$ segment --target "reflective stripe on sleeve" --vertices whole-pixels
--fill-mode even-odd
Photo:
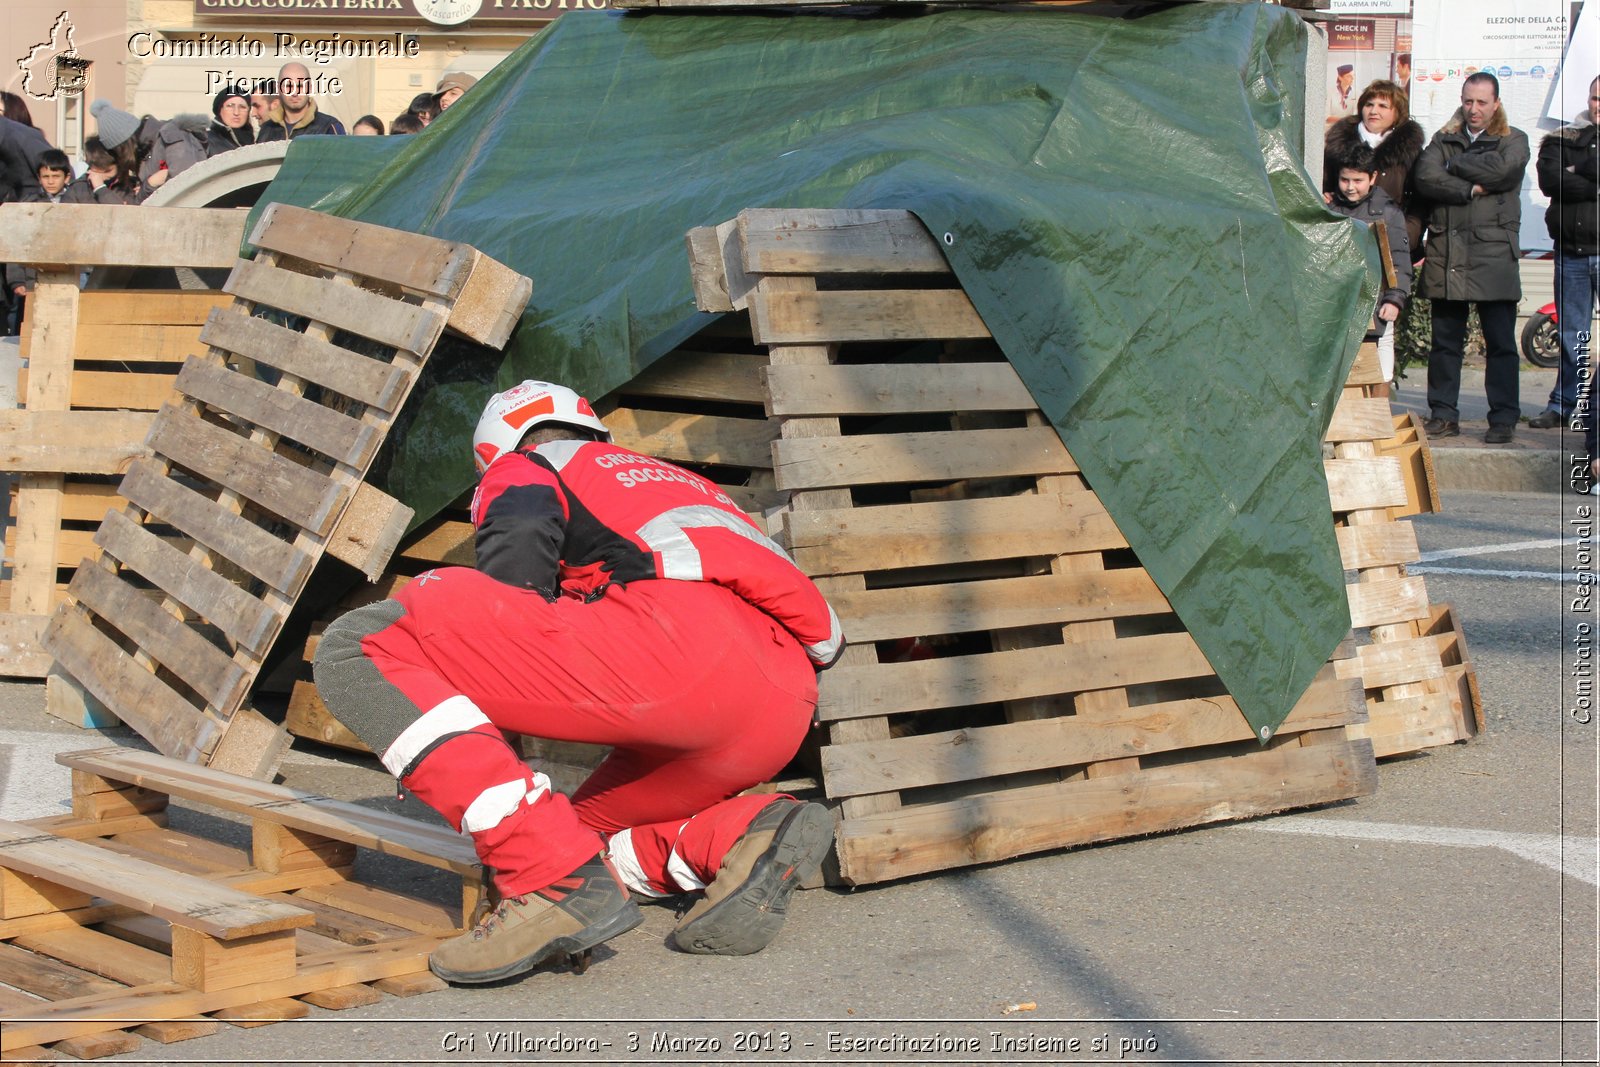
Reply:
[[[687,530],[712,528],[729,530],[769,550],[786,561],[793,563],[787,553],[743,518],[711,505],[687,505],[660,513],[637,531],[637,535],[662,561],[662,578],[696,581],[704,580],[700,553],[688,536]]]

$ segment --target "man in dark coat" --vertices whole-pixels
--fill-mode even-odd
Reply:
[[[1546,428],[1566,424],[1573,416],[1583,384],[1592,343],[1590,328],[1600,284],[1600,165],[1600,129],[1594,122],[1600,111],[1600,77],[1589,84],[1587,109],[1571,124],[1543,138],[1536,166],[1540,190],[1552,199],[1545,218],[1557,251],[1555,279],[1561,353],[1557,382],[1548,399],[1546,411],[1529,421],[1531,426]]]
[[[289,62],[280,69],[277,80],[278,92],[277,100],[283,120],[270,119],[263,123],[256,140],[260,142],[292,139],[304,135],[344,135],[346,131],[341,122],[332,115],[319,112],[311,93],[313,84],[309,70],[301,63]]]
[[[1429,357],[1428,396],[1431,417],[1423,425],[1430,437],[1445,437],[1459,434],[1459,389],[1469,307],[1476,303],[1487,349],[1485,389],[1489,403],[1487,444],[1511,442],[1520,418],[1518,356],[1515,338],[1516,306],[1520,298],[1519,237],[1521,218],[1520,186],[1531,155],[1527,134],[1508,125],[1498,92],[1498,79],[1484,71],[1467,77],[1461,92],[1462,106],[1421,153],[1414,174],[1417,193],[1430,203],[1424,265],[1417,291],[1432,302],[1433,347]]]
[[[25,193],[38,193],[39,187],[37,173],[43,153],[50,150],[51,146],[41,132],[35,128],[0,116],[0,204],[21,199]]]

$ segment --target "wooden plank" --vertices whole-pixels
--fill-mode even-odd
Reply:
[[[170,977],[170,960],[166,955],[91,929],[73,928],[16,937],[13,943],[22,948],[43,954],[126,985],[165,981]]]
[[[96,542],[115,558],[156,585],[168,595],[222,630],[230,639],[258,655],[264,655],[282,620],[265,604],[236,585],[167,544],[123,514],[111,513],[96,534]],[[115,709],[120,702],[107,701]]]
[[[114,483],[103,480],[90,480],[86,478],[67,481],[62,487],[61,508],[61,522],[91,522],[97,524],[102,520],[108,510],[121,510],[127,501],[120,496]]]
[[[1371,794],[1378,785],[1371,744],[1365,740],[1306,748],[1294,746],[1247,751],[1232,758],[1140,769],[1135,788],[1121,775],[1015,788],[844,821],[838,832],[837,845],[842,878],[852,884],[866,884],[972,864],[992,862],[1046,849],[1165,831]]]
[[[895,290],[791,292],[757,292],[751,295],[750,307],[753,337],[757,342],[770,345],[902,340],[988,338],[989,331],[962,289],[931,290]]]
[[[51,1001],[83,996],[121,992],[125,986],[64,963],[46,958],[12,945],[0,944],[0,982]]]
[[[1398,460],[1388,457],[1337,458],[1324,461],[1332,510],[1336,512],[1402,506],[1407,502],[1406,488]]]
[[[1376,441],[1389,437],[1393,432],[1390,403],[1387,397],[1364,397],[1357,395],[1354,390],[1346,390],[1339,400],[1324,440],[1331,442],[1354,441]]]
[[[1437,645],[1431,637],[1421,637],[1412,640],[1383,642],[1359,647],[1353,658],[1334,661],[1339,677],[1359,678],[1368,690],[1444,677],[1444,669]]]
[[[414,291],[439,296],[453,295],[464,282],[471,248],[429,236],[367,224],[277,202],[264,208],[249,239],[252,245],[334,270],[385,281]]]
[[[136,213],[111,205],[45,204],[10,204],[0,206],[0,263],[73,265],[231,267],[236,260],[243,232],[243,213],[225,209],[153,208]]]
[[[1346,586],[1353,627],[1367,627],[1428,618],[1428,596],[1424,581],[1421,577],[1408,577],[1354,582]]]
[[[312,566],[311,557],[297,546],[244,519],[213,500],[164,475],[148,460],[138,460],[131,466],[120,487],[132,503],[160,521],[175,528],[277,590],[286,591],[296,588],[308,577]]]
[[[1066,494],[1051,493],[806,512],[784,512],[784,543],[799,566],[810,575],[847,573],[1126,548],[1126,542],[1097,497],[1090,492]]]
[[[72,593],[86,608],[115,623],[116,627],[213,706],[225,707],[243,696],[250,677],[232,657],[161,607],[157,600],[131,586],[101,566],[81,567],[73,579]]]
[[[46,614],[28,615],[13,613],[0,613],[0,676],[42,678],[48,673],[54,660],[40,645],[40,636],[48,620]]]
[[[205,343],[242,356],[385,411],[394,410],[408,385],[408,375],[404,368],[344,349],[331,343],[234,309],[217,311],[209,318],[200,336]]]
[[[1024,411],[1036,409],[1038,405],[1009,362],[888,365],[844,365],[770,367],[766,373],[769,414],[777,416],[806,415],[878,415],[931,412]]]
[[[1062,766],[1068,760],[1071,766],[1253,739],[1251,728],[1230,697],[1207,697],[1125,707],[894,738],[888,741],[826,746],[820,752],[827,796],[834,797],[980,779]],[[1280,735],[1344,726],[1367,719],[1362,690],[1358,682],[1337,679],[1329,667],[1300,700],[1280,730]]]
[[[444,315],[420,306],[402,304],[379,294],[360,289],[355,284],[330,284],[328,280],[304,275],[260,262],[240,261],[231,274],[223,290],[244,301],[305,316],[313,320],[394,347],[418,354],[430,351],[444,328]]]
[[[970,632],[1165,613],[1171,610],[1169,603],[1142,567],[1107,571],[1037,575],[1015,578],[834,593],[829,599],[852,641],[869,641]]]
[[[139,364],[148,373],[157,374],[169,370],[174,372],[184,359],[204,352],[197,326],[150,323],[108,323],[100,325],[80,325],[74,338],[72,350],[75,360],[91,362],[130,362]],[[102,371],[118,371],[122,369],[101,367]]]
[[[41,643],[57,662],[93,695],[118,709],[119,715],[162,752],[196,759],[214,745],[219,726],[186,701],[73,610],[63,609],[48,624]]]
[[[1352,386],[1366,386],[1382,384],[1386,381],[1382,373],[1377,354],[1376,342],[1368,343],[1363,342],[1359,348],[1346,384]]]
[[[363,423],[341,412],[207,360],[190,359],[179,374],[175,385],[182,393],[219,411],[238,416],[257,426],[315,450],[336,461],[363,469],[370,461],[381,438],[379,427]]]
[[[25,916],[58,912],[87,906],[91,902],[89,894],[36,877],[0,868],[0,919],[13,919]]]
[[[165,757],[119,747],[58,755],[58,763],[121,781],[127,781],[176,796],[192,799],[228,810],[266,819],[301,830],[475,877],[482,873],[472,844],[445,827],[422,824],[410,819],[297,790],[238,778]]]
[[[226,730],[208,757],[207,766],[213,770],[261,780],[271,780],[292,742],[285,730],[253,708],[240,706],[230,716]]]
[[[822,210],[750,208],[738,213],[739,239],[745,269],[752,274],[949,274],[951,267],[938,243],[918,218],[909,211],[895,210],[832,208]]]
[[[723,263],[721,244],[716,227],[705,226],[692,228],[684,236],[690,263],[691,287],[699,310],[710,312],[729,312],[735,310],[728,294],[728,285]]]
[[[324,886],[307,888],[295,894],[294,900],[322,903],[351,913],[418,933],[448,936],[462,929],[460,907],[420,899],[371,885],[345,882]]]
[[[440,520],[408,541],[400,550],[401,557],[410,560],[473,567],[475,558],[475,529],[469,521]]]
[[[198,327],[205,322],[211,310],[232,305],[232,298],[217,290],[92,289],[83,292],[80,297],[80,325],[94,327],[105,325],[121,328],[147,324]],[[232,259],[225,266],[233,266]]]
[[[311,916],[303,910],[272,902],[201,879],[98,849],[85,843],[40,832],[25,824],[0,821],[0,859],[7,868],[28,873],[114,901],[221,941],[310,926]]]
[[[174,982],[206,992],[249,986],[253,987],[262,982],[292,978],[296,972],[295,939],[292,931],[287,929],[224,940],[175,923],[172,929],[172,975]],[[311,915],[305,914],[306,924],[314,921]],[[268,906],[279,902],[267,901]]]
[[[790,490],[910,482],[929,482],[970,478],[1072,473],[1078,468],[1052,426],[1003,429],[922,432],[778,441],[773,447],[777,488]]]
[[[360,571],[371,581],[377,581],[386,569],[415,514],[412,509],[366,482],[358,485],[350,503],[343,511],[325,546],[325,552]]]
[[[617,444],[670,462],[720,464],[768,469],[772,463],[771,447],[779,432],[777,424],[765,419],[748,419],[622,408],[606,414],[605,421]]]
[[[162,409],[150,434],[150,448],[181,466],[221,486],[232,489],[266,509],[315,534],[326,535],[349,494],[347,487],[319,472],[273,452],[255,441],[211,424],[180,409],[169,406]]]
[[[766,396],[761,375],[769,362],[765,353],[720,353],[677,350],[668,353],[633,378],[618,392],[629,397],[646,397],[673,400],[704,400],[761,404]]]
[[[949,707],[960,707],[1039,696],[1123,687],[1142,683],[1211,675],[1211,667],[1188,633],[1130,637],[974,655],[946,657],[913,662],[834,667],[819,677],[818,721],[832,721]]]
[[[156,1013],[172,1018],[189,1018],[202,1013],[236,1022],[258,1017],[254,1009],[275,1004],[279,998],[290,997],[320,989],[426,971],[427,955],[437,943],[437,938],[418,937],[406,940],[303,956],[294,976],[240,987],[211,991],[192,990],[176,983],[157,983],[133,987],[118,996],[69,999],[25,1013],[0,1013],[0,1049],[9,1050],[119,1028],[129,1019],[149,1018]],[[299,1003],[300,1016],[311,1010]]]
[[[1401,565],[1418,561],[1420,553],[1414,526],[1408,522],[1393,522],[1370,525],[1338,527],[1336,532],[1343,567],[1348,570]]]
[[[0,468],[16,473],[120,474],[134,457],[146,454],[144,442],[154,417],[146,412],[88,411],[0,410]]]

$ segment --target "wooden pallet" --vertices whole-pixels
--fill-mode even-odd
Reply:
[[[1364,395],[1382,380],[1374,345],[1364,345],[1354,365],[1326,439],[1335,454],[1326,463],[1342,562],[1356,580],[1348,585],[1352,620],[1359,641],[1353,658],[1336,664],[1342,678],[1360,678],[1365,688],[1369,722],[1350,728],[1353,736],[1370,737],[1377,757],[1392,756],[1468,739],[1483,730],[1481,701],[1458,618],[1449,606],[1431,604],[1423,577],[1406,574],[1405,565],[1421,558],[1414,527],[1403,517],[1438,510],[1438,495],[1425,434],[1415,416],[1393,414],[1388,400]]]
[[[469,843],[453,832],[375,810],[202,768],[155,754],[113,748],[59,756],[73,771],[72,815],[0,825],[0,1050],[11,1061],[50,1051],[83,1059],[134,1051],[147,1039],[163,1043],[211,1034],[226,1024],[249,1025],[306,1015],[310,1006],[339,1009],[443,988],[427,970],[427,955],[438,941],[462,929],[482,900],[483,872]],[[461,881],[460,901],[442,905],[389,885],[357,881],[352,873],[359,848],[434,867]],[[168,827],[168,798],[193,801],[247,821],[250,846],[240,848]]]
[[[170,363],[197,349],[196,336],[210,299],[201,294],[149,299],[111,292],[79,293],[79,278],[84,270],[135,266],[203,268],[231,266],[237,256],[243,229],[242,213],[170,209],[130,212],[104,205],[5,205],[0,208],[0,261],[35,266],[36,287],[29,298],[22,351],[29,367],[18,383],[22,410],[0,412],[0,461],[19,476],[11,505],[14,521],[5,545],[12,576],[0,589],[4,614],[0,619],[0,674],[44,678],[52,664],[37,642],[47,618],[64,597],[63,556],[81,546],[75,516],[103,502],[94,499],[110,475],[120,474],[141,444],[162,387],[159,379],[177,371]]]
[[[212,313],[200,335],[210,352],[186,361],[175,382],[175,397],[158,412],[146,442],[151,457],[135,460],[117,489],[129,506],[106,516],[93,538],[102,555],[74,574],[67,602],[51,617],[40,642],[67,673],[164,753],[255,777],[268,777],[289,741],[286,734],[244,705],[247,692],[318,560],[336,539],[336,525],[358,496],[364,475],[446,324],[482,343],[502,345],[531,292],[528,280],[467,247],[273,204],[250,236],[259,257],[237,263],[225,287],[235,304]],[[409,511],[378,524],[397,540]]]
[[[782,430],[774,449],[776,487],[791,494],[782,536],[797,561],[828,593],[852,643],[840,664],[823,674],[818,716],[828,732],[820,752],[823,788],[838,812],[838,878],[861,884],[1073,845],[1322,803],[1372,792],[1376,779],[1370,743],[1346,732],[1366,717],[1359,687],[1326,667],[1268,745],[1262,747],[997,346],[950,273],[937,244],[912,215],[890,211],[747,211],[730,223],[689,236],[697,296],[704,310],[748,309],[754,340],[769,347],[768,403]]]

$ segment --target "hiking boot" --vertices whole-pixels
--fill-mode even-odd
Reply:
[[[1556,410],[1548,409],[1529,420],[1528,424],[1531,428],[1542,429],[1561,427],[1568,419]]]
[[[800,883],[815,873],[833,841],[833,818],[823,805],[781,799],[762,809],[724,857],[716,877],[705,892],[705,896],[690,909],[672,934],[673,945],[685,953],[744,955],[760,951],[776,936],[784,921],[789,898]]]
[[[1501,444],[1513,441],[1515,430],[1513,425],[1498,425],[1489,427],[1483,440],[1489,444]]]
[[[597,856],[546,888],[522,895],[505,897],[471,930],[439,945],[429,957],[430,970],[447,981],[460,984],[488,983],[520,974],[561,953],[581,955],[586,966],[587,950],[642,923],[642,916],[602,856]]]
[[[1423,429],[1429,438],[1445,438],[1459,435],[1459,425],[1457,421],[1448,420],[1440,418],[1430,418],[1423,423]]]

